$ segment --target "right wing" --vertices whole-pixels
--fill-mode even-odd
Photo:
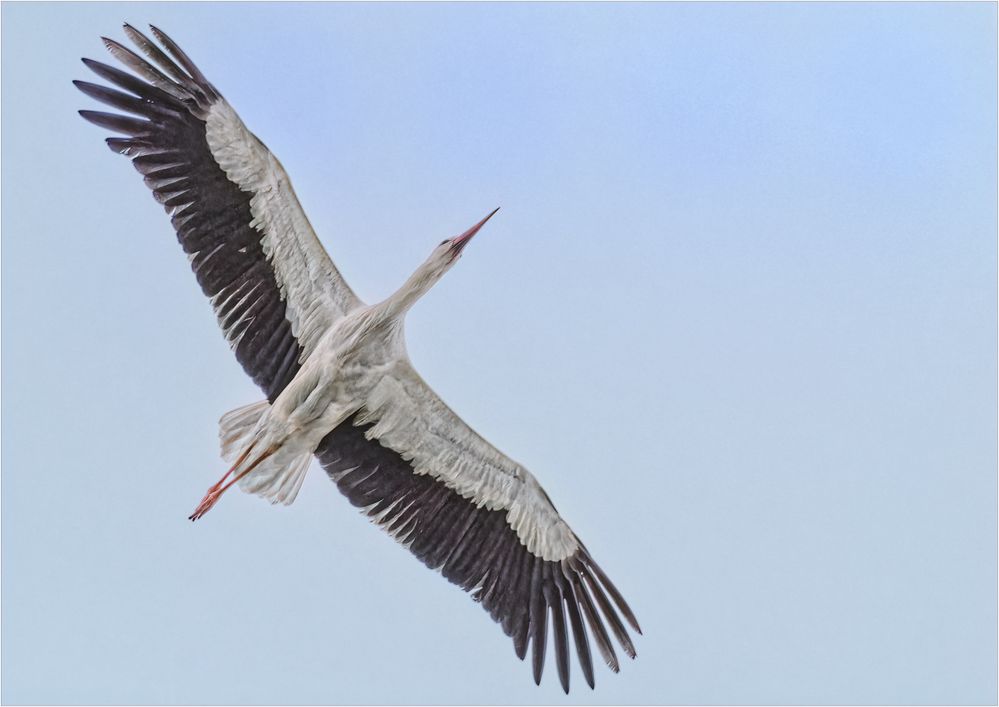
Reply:
[[[641,631],[632,610],[555,508],[546,492],[529,472],[478,435],[442,401],[405,360],[387,374],[381,374],[358,412],[331,432],[315,451],[322,465],[343,494],[425,564],[473,595],[513,639],[516,654],[523,660],[531,643],[534,678],[540,682],[550,626],[559,678],[565,692],[569,690],[569,643],[572,638],[587,685],[594,686],[590,636],[607,664],[616,673],[619,667],[607,625],[627,655],[635,658],[635,649],[618,611],[637,633]]]
[[[176,44],[153,26],[152,31],[173,59],[137,30],[125,24],[125,32],[153,64],[113,40],[103,39],[110,53],[139,77],[88,59],[83,60],[90,70],[128,93],[77,80],[73,83],[88,96],[140,118],[93,111],[79,111],[86,120],[125,136],[106,139],[111,150],[129,157],[158,202],[164,205],[205,295],[210,297],[218,322],[245,371],[274,401],[327,330],[346,313],[363,304],[344,281],[312,229],[278,160],[244,125],[239,116]]]

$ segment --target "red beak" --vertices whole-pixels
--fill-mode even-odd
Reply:
[[[493,215],[500,209],[498,207],[476,224],[459,236],[453,239],[452,244],[452,250],[456,257],[467,244]]]

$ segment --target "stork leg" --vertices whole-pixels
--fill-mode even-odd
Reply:
[[[269,449],[246,468],[236,474],[226,483],[227,478],[244,462],[249,455],[253,447],[252,443],[220,480],[209,489],[204,497],[189,519],[193,521],[197,520],[209,511],[217,502],[223,493],[274,453],[279,448],[275,446]]]
[[[217,491],[221,488],[228,477],[244,462],[251,452],[257,441],[253,441],[243,452],[230,468],[216,484],[209,488],[208,493],[210,494]]]

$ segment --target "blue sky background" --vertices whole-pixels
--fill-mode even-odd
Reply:
[[[78,57],[107,58],[98,35],[122,38],[120,22],[158,24],[180,43],[286,166],[317,231],[358,294],[372,302],[391,293],[438,242],[503,206],[460,263],[410,315],[407,331],[411,356],[427,380],[475,428],[538,475],[557,505],[631,602],[646,632],[619,676],[598,668],[596,692],[585,690],[576,668],[572,700],[590,703],[988,703],[996,700],[996,230],[996,6],[992,4],[173,4],[6,4],[2,5],[3,702],[565,703],[551,667],[538,689],[508,640],[481,609],[368,524],[315,466],[291,509],[233,493],[197,525],[185,519],[221,471],[215,424],[222,412],[261,397],[231,357],[164,215],[135,174],[74,111],[93,106],[69,81],[91,78]]]

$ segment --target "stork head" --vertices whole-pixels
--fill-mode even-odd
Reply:
[[[424,280],[426,289],[433,285],[457,262],[466,246],[483,226],[499,209],[497,208],[477,223],[459,235],[441,241],[434,249],[427,260],[417,271],[413,276],[420,280]],[[423,283],[419,283],[422,288]]]
[[[499,209],[498,207],[480,221],[459,235],[442,241],[434,250],[430,259],[443,267],[445,272],[461,257],[461,253],[474,236]]]

